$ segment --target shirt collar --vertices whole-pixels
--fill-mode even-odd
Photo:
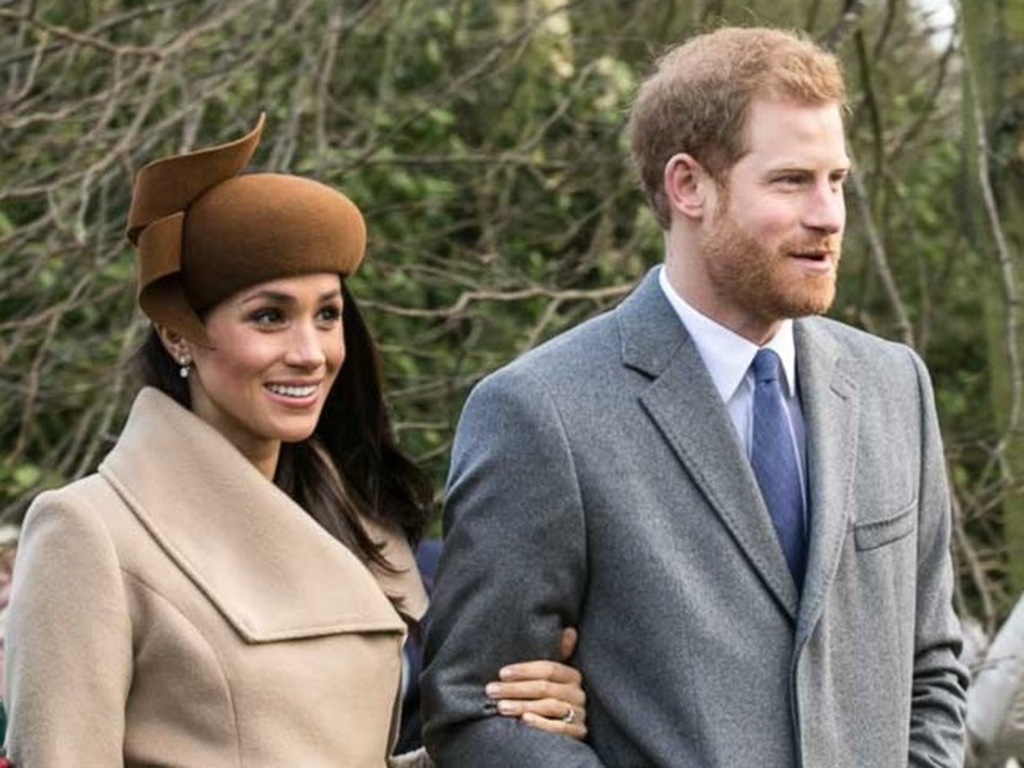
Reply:
[[[760,347],[702,314],[686,302],[675,290],[668,281],[666,270],[662,267],[659,274],[660,287],[696,345],[699,352],[723,401],[728,402],[742,383]],[[786,396],[792,398],[795,393],[795,346],[792,320],[786,318],[771,340],[763,346],[776,352],[780,358],[784,374],[784,385]]]

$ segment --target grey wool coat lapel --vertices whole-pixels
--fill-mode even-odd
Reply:
[[[798,321],[795,325],[798,382],[807,435],[807,465],[810,532],[808,569],[804,586],[797,630],[797,644],[801,645],[809,636],[820,618],[828,591],[836,574],[844,541],[851,523],[851,499],[857,452],[858,393],[855,379],[844,369],[844,362],[833,339],[810,323]]]
[[[793,621],[798,617],[799,596],[752,471],[725,408],[695,345],[662,293],[654,271],[634,294],[618,309],[624,364],[653,377],[650,385],[640,396],[641,403],[688,473],[732,535],[740,551]]]

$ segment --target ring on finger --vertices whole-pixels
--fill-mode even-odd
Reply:
[[[575,710],[572,705],[568,705],[568,711],[559,719],[568,725],[570,725],[576,722],[576,714]]]

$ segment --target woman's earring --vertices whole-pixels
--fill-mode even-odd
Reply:
[[[191,361],[188,356],[182,355],[178,360],[180,366],[179,371],[180,378],[187,379],[190,373]]]

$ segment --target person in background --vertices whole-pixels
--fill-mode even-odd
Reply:
[[[962,659],[972,673],[967,702],[968,755],[965,765],[969,768],[1001,768],[1019,765],[1015,758],[1024,755],[1024,598],[1020,598],[990,643],[979,622],[968,617],[964,619],[965,649]]]
[[[3,691],[3,671],[8,610],[12,586],[12,577],[19,533],[17,526],[8,524],[0,527],[0,691]],[[0,699],[0,744],[6,734],[7,718],[5,707]]]
[[[415,750],[422,746],[422,721],[420,707],[420,691],[419,678],[422,671],[422,631],[423,627],[421,622],[420,632],[411,634],[403,650],[403,665],[402,717],[397,749],[403,752]],[[414,553],[419,573],[428,596],[432,593],[434,576],[441,549],[441,540],[430,537],[419,542]]]
[[[836,58],[797,34],[769,29],[723,27],[671,49],[639,88],[628,128],[634,160],[664,238],[665,258],[619,307],[539,347],[480,383],[467,400],[456,435],[445,516],[446,535],[433,598],[423,681],[427,745],[445,768],[470,768],[486,750],[490,766],[771,768],[959,768],[963,759],[966,672],[958,660],[962,636],[951,606],[950,509],[939,430],[927,370],[913,350],[822,317],[834,298],[845,218],[843,185],[850,168],[844,132],[845,86]],[[482,716],[482,684],[513,658],[557,655],[560,628],[569,624],[580,631],[574,660],[588,684],[591,735],[584,744]]]
[[[10,717],[6,748],[13,763],[30,768],[179,766],[183,768],[385,767],[397,732],[402,644],[427,607],[410,548],[428,520],[433,493],[425,477],[398,449],[389,424],[375,346],[346,283],[364,256],[365,226],[360,210],[344,195],[320,183],[290,174],[242,174],[263,131],[263,117],[254,130],[236,142],[151,163],[137,174],[127,233],[138,252],[138,302],[153,325],[136,361],[144,383],[118,441],[95,474],[36,498],[24,522],[7,627],[6,700]],[[560,717],[584,706],[578,673],[562,665],[541,662],[548,698],[516,702],[552,730],[568,732]],[[393,763],[424,764],[422,752]]]

